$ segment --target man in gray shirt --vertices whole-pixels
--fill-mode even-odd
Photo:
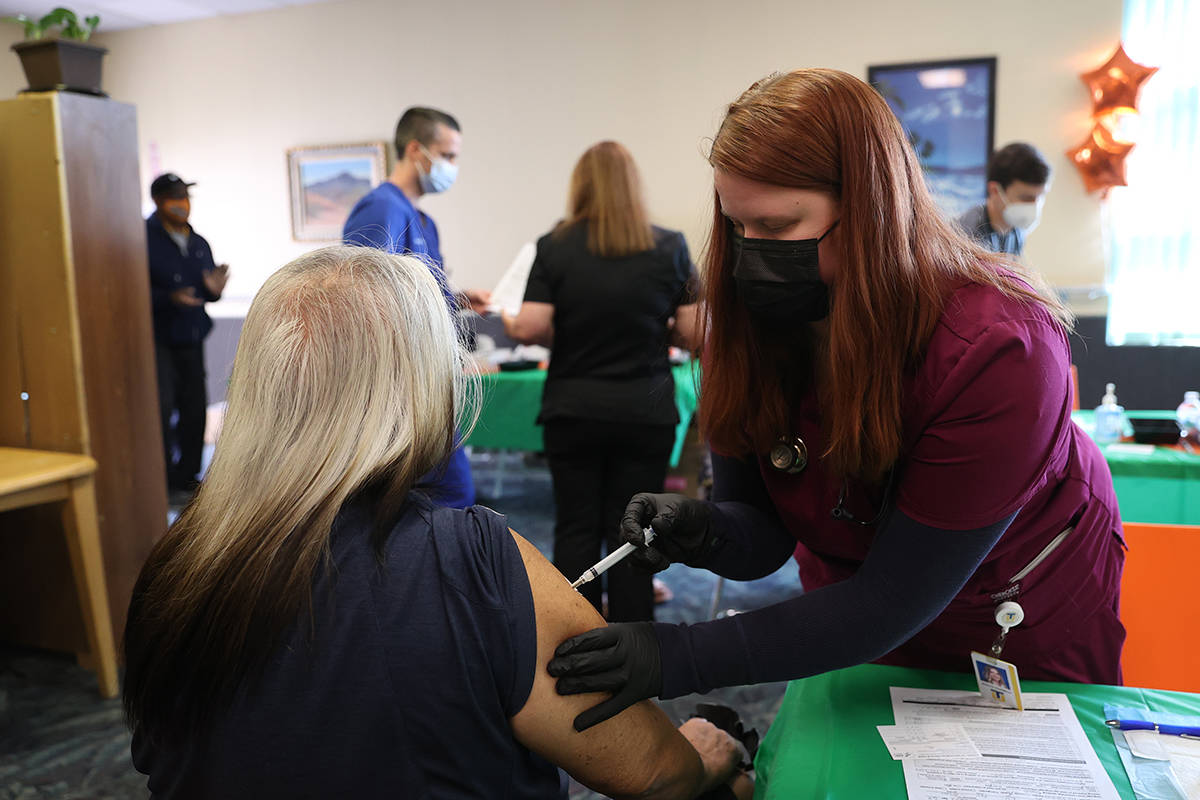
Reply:
[[[1039,222],[1044,199],[1050,187],[1051,168],[1036,148],[1026,143],[1010,143],[992,155],[987,168],[987,198],[984,203],[971,209],[957,219],[957,223],[969,236],[992,251],[1018,256],[1022,253],[1026,237]]]

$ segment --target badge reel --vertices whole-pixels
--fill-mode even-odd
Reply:
[[[1021,710],[1022,706],[1019,679],[1016,666],[999,658],[1004,646],[1009,630],[1023,622],[1024,612],[1021,606],[1013,601],[1005,601],[995,607],[994,617],[1001,630],[990,649],[990,655],[972,652],[972,670],[984,698],[997,705]]]
[[[992,657],[1000,657],[1009,630],[1022,622],[1024,618],[1023,608],[1016,601],[1006,601],[999,604],[995,610],[995,620],[1002,630],[991,646]]]

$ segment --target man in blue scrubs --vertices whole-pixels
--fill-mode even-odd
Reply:
[[[425,194],[443,192],[451,186],[456,178],[462,137],[459,124],[450,114],[431,108],[413,107],[405,111],[398,122],[395,135],[397,161],[389,178],[362,198],[351,211],[343,229],[343,241],[348,244],[374,247],[398,254],[412,254],[424,258],[441,285],[451,313],[468,306],[481,313],[490,301],[490,293],[475,289],[457,293],[451,291],[444,269],[437,228],[432,219],[416,207],[416,202]],[[435,502],[445,506],[462,508],[475,503],[475,492],[468,459],[461,447],[455,449],[445,468],[430,474],[423,481]]]

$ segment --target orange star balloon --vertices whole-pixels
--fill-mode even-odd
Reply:
[[[1097,122],[1085,141],[1066,153],[1079,170],[1084,181],[1086,192],[1101,191],[1101,198],[1106,197],[1113,186],[1126,186],[1125,158],[1133,148],[1133,144],[1115,140],[1104,126]]]
[[[1124,50],[1123,45],[1119,44],[1116,50],[1106,63],[1095,70],[1081,74],[1081,78],[1088,87],[1093,100],[1093,117],[1122,109],[1135,110],[1142,84],[1158,71],[1158,67],[1148,67],[1132,61]]]
[[[1122,159],[1133,149],[1135,143],[1118,137],[1113,130],[1106,123],[1104,119],[1096,120],[1091,133],[1091,140],[1099,148]]]

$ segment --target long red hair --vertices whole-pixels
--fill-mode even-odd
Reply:
[[[833,287],[827,343],[801,322],[789,341],[756,326],[739,301],[734,278],[729,226],[715,197],[712,229],[705,254],[704,374],[700,408],[701,431],[716,450],[733,455],[764,454],[779,437],[792,431],[791,404],[821,376],[818,392],[829,445],[823,456],[834,474],[878,481],[899,458],[902,445],[903,376],[919,364],[951,290],[965,283],[989,284],[1008,295],[1042,304],[1068,328],[1072,317],[1037,276],[971,242],[936,206],[902,127],[882,97],[867,84],[845,72],[808,68],[759,80],[731,104],[712,144],[711,166],[755,181],[827,193],[840,204],[839,224],[829,239],[841,265]]]

